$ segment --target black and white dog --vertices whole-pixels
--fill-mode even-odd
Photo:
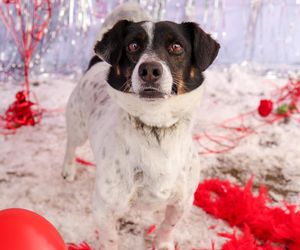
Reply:
[[[194,192],[198,183],[200,168],[197,153],[192,141],[191,132],[195,109],[201,98],[204,78],[202,74],[213,62],[219,51],[219,44],[206,33],[195,23],[152,22],[146,21],[147,15],[138,7],[134,6],[130,9],[128,5],[117,8],[106,21],[112,28],[100,34],[95,46],[96,57],[92,59],[89,68],[73,92],[69,100],[66,113],[67,121],[67,146],[63,174],[66,179],[73,180],[76,172],[74,159],[75,149],[89,139],[97,167],[96,187],[94,199],[94,211],[100,233],[101,250],[118,250],[120,245],[117,235],[116,221],[131,209],[155,209],[162,206],[165,210],[165,217],[154,238],[153,247],[158,250],[167,249],[174,249],[172,231],[186,209],[191,206]],[[120,20],[113,25],[113,19],[121,14],[128,20]],[[129,21],[137,14],[139,20]]]

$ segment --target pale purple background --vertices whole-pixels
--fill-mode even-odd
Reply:
[[[196,21],[208,32],[212,33],[221,44],[221,50],[215,65],[227,65],[246,62],[262,65],[270,68],[291,67],[296,68],[300,66],[300,0],[222,0],[195,0],[191,12],[186,12],[186,4],[190,0],[170,0],[166,1],[152,0],[139,0],[143,6],[155,15],[156,7],[162,6],[161,18],[180,22],[184,20]],[[78,1],[73,1],[74,5],[73,9],[74,22],[70,23],[70,0],[61,0],[63,5],[59,5],[58,0],[53,0],[53,16],[48,33],[35,54],[31,64],[32,74],[47,73],[55,73],[70,74],[76,72],[82,72],[86,67],[90,56],[96,33],[101,25],[101,21],[118,3],[126,1],[108,1],[90,0],[84,1],[90,8],[86,10],[87,18],[91,19],[91,24],[86,30],[77,19],[83,11],[79,8]],[[4,79],[9,75],[22,75],[22,61],[10,36],[5,30],[4,26],[0,21],[0,79]],[[63,7],[65,11],[63,17],[58,18]],[[262,3],[256,9],[252,7],[254,3]],[[99,14],[96,18],[92,13],[96,9]],[[4,3],[0,3],[1,8]]]

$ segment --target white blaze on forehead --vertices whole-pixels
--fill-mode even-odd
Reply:
[[[150,49],[152,45],[154,36],[154,28],[155,24],[152,22],[148,21],[146,22],[141,25],[144,29],[146,32],[148,36],[149,42],[147,46],[147,49]]]
[[[148,21],[146,22],[145,22],[141,25],[147,34],[149,42],[148,41],[147,47],[143,52],[140,58],[133,71],[131,79],[132,81],[132,88],[131,90],[135,93],[140,93],[144,86],[143,85],[143,81],[140,79],[139,74],[139,68],[142,63],[148,63],[153,62],[153,61],[158,63],[161,64],[163,70],[162,71],[162,75],[160,79],[158,81],[158,87],[161,92],[168,95],[172,92],[173,79],[169,66],[164,61],[159,58],[157,54],[153,51],[152,50],[154,35],[155,23]]]

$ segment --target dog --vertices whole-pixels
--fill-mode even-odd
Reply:
[[[192,205],[193,195],[200,177],[200,161],[191,136],[195,112],[202,95],[204,78],[203,73],[214,61],[218,53],[220,46],[211,36],[203,31],[196,23],[186,22],[179,24],[167,21],[155,22],[148,20],[148,15],[139,7],[130,7],[123,5],[113,12],[107,19],[94,47],[95,55],[90,62],[88,69],[70,96],[66,109],[67,141],[63,172],[63,177],[72,181],[76,175],[75,149],[89,139],[97,167],[94,201],[94,215],[99,228],[101,250],[116,250],[120,248],[116,226],[117,220],[131,209],[155,209],[161,206],[165,211],[165,216],[153,240],[153,248],[157,250],[167,250],[174,249],[174,242],[172,238],[172,232],[185,211]],[[124,20],[113,21],[121,12]]]

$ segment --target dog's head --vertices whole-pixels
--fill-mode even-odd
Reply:
[[[133,93],[142,99],[151,100],[165,98],[174,95],[178,95],[192,91],[201,85],[204,79],[202,74],[214,60],[218,53],[220,46],[210,35],[206,33],[195,23],[185,23],[179,24],[165,21],[156,23],[150,22],[143,22],[135,23],[130,21],[122,20],[115,24],[114,27],[103,36],[102,40],[97,42],[95,46],[95,53],[102,59],[112,65],[106,81],[115,89],[120,91]]]

